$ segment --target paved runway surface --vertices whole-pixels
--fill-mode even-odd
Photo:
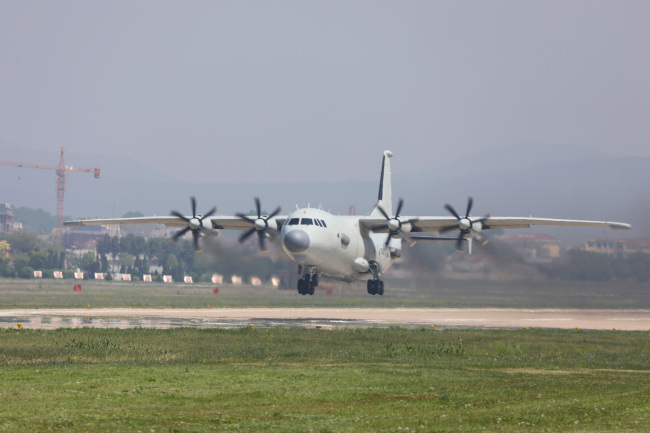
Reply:
[[[131,328],[137,327],[168,328],[185,326],[204,328],[226,328],[248,326],[267,327],[290,326],[331,328],[340,327],[364,327],[415,326],[502,328],[539,328],[627,330],[650,330],[650,310],[509,309],[424,309],[405,308],[383,309],[343,308],[233,308],[211,309],[161,309],[111,308],[107,309],[30,309],[0,310],[0,327],[15,327],[19,324],[26,329],[52,329],[64,327]]]

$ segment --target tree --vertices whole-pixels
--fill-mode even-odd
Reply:
[[[104,255],[100,255],[101,272],[106,273],[110,273],[110,268],[106,254],[102,254]]]
[[[49,259],[50,255],[49,251],[30,251],[28,254],[30,258],[29,262],[29,266],[35,269],[40,270],[44,269]]]
[[[2,240],[1,242],[0,240],[0,263],[5,262],[10,260],[11,256],[10,252],[11,250],[11,246],[6,240]]]
[[[121,260],[120,262],[122,267],[126,268],[134,266],[133,265],[135,260],[133,255],[127,252],[124,252],[120,254]]]
[[[24,227],[35,231],[42,234],[50,233],[56,227],[56,217],[42,209],[32,209],[24,207],[19,207],[14,210],[14,219],[17,221],[22,222]]]
[[[38,238],[35,232],[28,231],[22,230],[24,231],[15,231],[9,235],[8,241],[12,248],[13,254],[27,253],[31,251],[38,251],[42,249],[42,242]]]
[[[95,252],[88,252],[83,255],[81,262],[81,269],[85,271],[86,273],[91,274],[98,272],[100,266],[96,259]]]

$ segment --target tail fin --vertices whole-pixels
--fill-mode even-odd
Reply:
[[[392,206],[392,189],[391,182],[390,159],[393,155],[392,151],[386,150],[383,155],[382,166],[379,188],[378,201],[377,206],[381,205],[385,212],[389,215],[393,215]],[[381,215],[381,213],[375,208],[371,215]]]

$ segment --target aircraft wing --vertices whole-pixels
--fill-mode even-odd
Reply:
[[[544,218],[524,217],[490,217],[482,223],[484,229],[511,229],[528,228],[533,225],[575,226],[598,227],[608,227],[614,230],[626,230],[631,228],[630,224],[615,222]],[[458,220],[452,216],[424,216],[420,217],[406,216],[400,216],[400,220],[405,221],[411,221],[412,227],[412,232],[435,232],[448,227],[458,225]],[[364,227],[375,232],[387,232],[386,219],[381,217],[370,217],[360,217],[360,224]]]
[[[160,224],[169,227],[178,227],[183,228],[188,226],[187,222],[176,216],[151,216],[149,217],[121,218],[101,219],[90,219],[66,221],[64,225],[70,227],[81,227],[89,225],[137,225]],[[251,228],[251,223],[236,216],[214,216],[203,219],[205,225],[211,224],[212,228],[216,229],[235,230],[247,230]],[[284,223],[286,216],[277,216],[273,218],[279,227]],[[188,215],[188,219],[193,218]]]
[[[594,221],[584,220],[556,219],[527,217],[490,217],[483,223],[484,228],[495,229],[528,228],[532,225],[576,226],[595,227],[608,227],[614,230],[627,230],[631,228],[630,224],[615,222]]]

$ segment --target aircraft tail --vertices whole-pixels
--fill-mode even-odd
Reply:
[[[377,206],[381,205],[385,212],[391,216],[393,215],[392,204],[392,193],[390,163],[390,159],[393,155],[392,151],[386,150],[383,155],[381,174],[380,180]],[[371,215],[375,216],[378,215],[382,215],[380,211],[375,207]]]

